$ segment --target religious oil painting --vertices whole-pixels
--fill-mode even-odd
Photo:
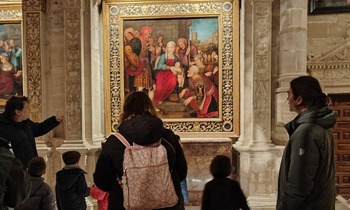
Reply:
[[[146,91],[156,107],[159,115],[163,118],[217,118],[219,114],[218,110],[219,94],[218,87],[219,83],[218,48],[218,18],[185,18],[150,20],[128,20],[124,21],[124,38],[123,42],[124,48],[124,95],[131,91]]]
[[[234,132],[235,99],[238,95],[238,62],[234,54],[236,40],[232,38],[238,28],[234,27],[234,3],[225,1],[205,2],[185,3],[171,2],[160,4],[140,4],[107,3],[108,11],[106,20],[108,25],[106,38],[109,48],[106,52],[108,70],[105,78],[109,83],[106,89],[108,93],[106,99],[111,102],[106,109],[111,110],[112,132],[116,127],[123,100],[127,94],[133,91],[142,91],[146,92],[156,108],[157,115],[162,118],[166,126],[180,132]]]
[[[309,0],[309,10],[310,14],[318,14],[337,13],[342,13],[349,12],[350,10],[350,0]]]
[[[7,99],[13,95],[23,95],[23,76],[22,53],[22,37],[21,14],[21,5],[18,3],[9,3],[0,3],[0,107],[3,108],[5,104]]]

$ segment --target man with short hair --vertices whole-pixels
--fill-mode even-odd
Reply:
[[[1,137],[10,141],[14,154],[22,163],[25,169],[26,169],[29,161],[34,157],[38,156],[37,150],[36,148],[35,137],[41,136],[47,133],[64,121],[64,117],[61,115],[51,117],[40,123],[34,122],[29,119],[30,110],[30,106],[29,99],[25,96],[11,96],[7,101],[5,106],[5,110],[0,116],[0,137]]]
[[[331,129],[336,122],[337,114],[327,107],[329,100],[327,96],[323,93],[318,80],[310,76],[301,76],[291,81],[287,99],[289,104],[290,110],[298,114],[293,120],[285,125],[290,138],[283,154],[279,175],[277,206],[276,210],[327,210],[334,209],[335,202],[334,159],[334,143]]]

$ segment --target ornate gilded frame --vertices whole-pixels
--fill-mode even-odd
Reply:
[[[118,120],[121,113],[124,97],[123,68],[123,46],[123,32],[122,28],[124,19],[125,20],[172,18],[191,17],[218,17],[219,23],[219,73],[219,99],[219,118],[163,119],[165,126],[182,135],[195,136],[202,134],[208,134],[221,136],[236,137],[239,135],[239,4],[238,0],[232,1],[224,1],[220,0],[214,1],[180,1],[176,0],[172,1],[157,0],[149,1],[104,0],[103,4],[103,23],[104,35],[103,39],[104,47],[105,109],[106,135],[116,131],[118,124]]]
[[[22,24],[22,6],[21,2],[0,2],[0,23],[5,24],[9,23],[10,24]],[[2,99],[0,101],[0,106],[4,106],[5,105],[5,101],[6,100]],[[22,41],[23,39],[23,32],[22,34]]]

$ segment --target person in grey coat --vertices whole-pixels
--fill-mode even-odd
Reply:
[[[6,210],[9,208],[13,208],[17,206],[29,197],[30,189],[31,186],[30,182],[29,175],[24,171],[23,166],[19,159],[16,158],[10,149],[9,141],[5,139],[0,137],[0,198],[0,210]]]
[[[334,209],[335,201],[335,188],[334,149],[334,143],[331,129],[336,122],[337,114],[328,108],[329,99],[322,91],[318,80],[310,76],[301,76],[291,81],[287,99],[289,104],[290,110],[298,114],[293,120],[285,125],[290,138],[288,143],[284,151],[280,168],[278,185],[277,210],[327,210]]]
[[[28,168],[27,170],[30,176],[31,186],[32,184],[30,196],[27,200],[14,209],[19,210],[56,210],[56,203],[54,195],[49,185],[44,182],[44,178],[42,176],[46,171],[46,164],[44,158],[39,156],[32,158],[29,162]]]

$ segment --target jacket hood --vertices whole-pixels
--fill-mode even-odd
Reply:
[[[71,188],[77,181],[80,176],[86,174],[84,173],[86,172],[79,168],[74,168],[70,169],[63,169],[56,173],[56,185],[60,190],[65,191]]]
[[[157,117],[147,114],[143,114],[145,115],[137,115],[134,117],[122,123],[121,124],[118,129],[121,134],[129,141],[135,142],[137,144],[142,145],[146,145],[151,144],[155,142],[160,139],[163,135],[164,131],[163,123],[161,119]]]
[[[41,185],[44,181],[44,178],[40,177],[35,177],[31,176],[30,178],[31,184],[31,191],[32,193],[37,191]]]
[[[331,110],[326,107],[324,107],[320,109],[310,109],[300,114],[290,122],[285,125],[285,126],[290,136],[301,124],[306,123],[311,123],[316,124],[323,127],[323,128],[328,129],[332,128],[336,122],[337,117],[337,113],[335,111]]]

